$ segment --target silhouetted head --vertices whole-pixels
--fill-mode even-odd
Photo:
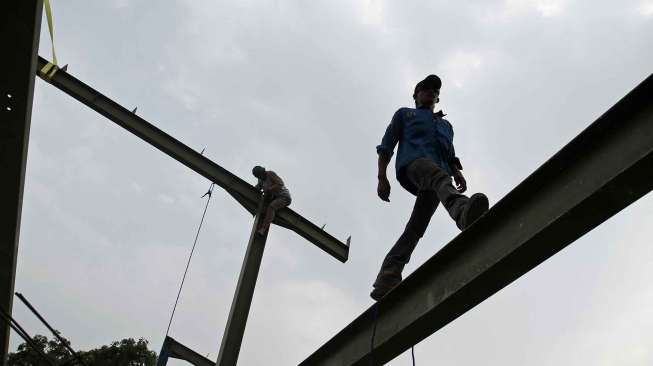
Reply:
[[[265,175],[266,171],[264,167],[260,166],[256,166],[252,169],[252,173],[256,178],[264,180],[266,176]]]
[[[441,80],[438,76],[434,75],[428,75],[425,79],[417,83],[414,91],[413,98],[414,98],[416,107],[427,107],[433,109],[435,104],[439,102],[439,98],[440,90],[442,84]]]

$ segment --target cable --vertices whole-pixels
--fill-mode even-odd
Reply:
[[[194,241],[188,260],[182,279],[179,290],[177,296],[170,318],[168,326],[166,332],[166,337],[168,336],[171,325],[174,315],[180,296],[190,264],[199,235],[208,207],[210,201],[212,196],[212,193],[215,183],[212,183],[208,191],[202,197],[209,195],[202,215],[198,229],[196,233]]]
[[[370,359],[369,366],[375,366],[374,359],[374,342],[378,320],[379,304],[377,301],[373,306],[373,327],[370,345],[370,356],[369,361]],[[415,366],[414,346],[411,346],[412,365]]]
[[[414,346],[411,347],[412,362],[413,366],[415,366],[415,359],[414,350]]]

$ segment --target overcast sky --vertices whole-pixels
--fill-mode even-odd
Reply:
[[[249,170],[259,163],[283,176],[294,197],[294,209],[342,240],[353,235],[349,262],[342,264],[292,232],[276,227],[271,229],[238,365],[292,365],[300,362],[373,303],[368,294],[381,261],[407,221],[414,199],[392,178],[391,204],[376,198],[376,147],[395,109],[412,105],[412,87],[427,74],[436,73],[443,79],[441,107],[454,127],[456,145],[471,192],[482,191],[495,203],[653,71],[653,1],[605,1],[538,0],[534,1],[237,1],[53,1],[57,56],[72,74],[148,120],[242,178],[254,182]],[[78,349],[88,349],[127,337],[145,337],[158,353],[206,198],[201,198],[210,182],[53,87],[37,79],[31,128],[16,286]],[[650,194],[415,347],[417,365],[653,365],[653,248],[653,199]],[[215,189],[170,335],[202,354],[216,359],[253,218],[222,190]],[[405,272],[411,272],[458,234],[453,221],[439,209]],[[13,312],[32,334],[46,332],[18,302]],[[50,43],[44,22],[39,54],[50,59]],[[409,353],[392,360],[391,365],[410,365]]]

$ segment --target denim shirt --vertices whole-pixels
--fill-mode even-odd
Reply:
[[[399,144],[398,153],[396,159],[396,176],[401,185],[414,195],[418,191],[405,176],[405,169],[413,160],[420,158],[428,158],[439,166],[450,175],[453,173],[450,164],[451,159],[455,157],[455,150],[453,144],[453,129],[450,123],[443,117],[443,112],[434,113],[428,108],[400,108],[394,115],[382,139],[381,144],[377,146],[377,153],[386,155],[390,157],[393,155],[395,146]]]

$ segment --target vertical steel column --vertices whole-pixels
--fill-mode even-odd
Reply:
[[[156,366],[166,366],[169,358],[169,349],[170,338],[166,336],[166,337],[162,345],[162,346],[161,350],[157,358]]]
[[[34,86],[42,11],[42,0],[21,0],[19,1],[1,1],[0,6],[0,43],[5,51],[0,59],[0,169],[2,178],[0,180],[0,307],[11,315],[16,268],[16,260],[19,238],[26,164]],[[0,322],[0,364],[4,365],[8,350],[10,327],[4,322]]]
[[[256,232],[259,224],[264,215],[263,208],[263,198],[260,202],[251,232],[249,241],[229,315],[228,320],[222,340],[218,358],[216,362],[216,366],[232,366],[236,365],[249,312],[262,258],[267,238],[267,234],[261,235]]]

